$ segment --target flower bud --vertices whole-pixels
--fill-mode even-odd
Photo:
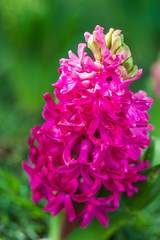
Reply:
[[[120,73],[120,77],[124,79],[124,80],[128,78],[128,74],[126,68],[122,65],[119,66]]]
[[[110,49],[112,53],[115,53],[118,48],[122,46],[123,42],[123,35],[121,34],[121,30],[117,30],[113,32],[112,36],[111,45],[111,49]]]
[[[105,42],[108,49],[112,48],[111,47],[112,34],[114,31],[114,29],[112,28],[110,28],[108,33],[106,34],[105,38]]]
[[[87,42],[88,46],[88,48],[90,48],[94,55],[95,59],[101,61],[102,59],[102,55],[98,45],[94,42],[93,37],[93,35],[91,35],[88,40],[88,44]]]
[[[121,35],[121,30],[115,30],[115,32],[113,28],[110,28],[109,32],[106,34],[105,38],[105,42],[107,47],[111,52],[113,55],[115,52],[123,43],[124,38],[122,34]]]
[[[124,37],[120,30],[115,30],[112,28],[110,28],[109,32],[106,34],[105,39],[106,47],[110,50],[110,54],[112,55],[116,55],[119,54],[123,55],[123,59],[120,62],[119,69],[121,78],[125,79],[131,78],[137,75],[138,71],[138,67],[133,65],[133,58],[131,57],[131,53],[129,48],[124,42]]]
[[[134,58],[130,57],[124,61],[122,65],[126,68],[127,71],[130,71],[133,65],[133,59]]]
[[[137,65],[134,65],[134,67],[133,65],[131,69],[128,73],[128,78],[131,78],[137,75],[138,71],[138,69]]]
[[[131,57],[131,53],[129,47],[124,43],[123,42],[122,46],[121,46],[117,49],[116,54],[120,54],[124,55],[124,59],[121,61],[124,61],[130,57]]]

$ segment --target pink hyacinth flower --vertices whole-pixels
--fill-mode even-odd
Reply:
[[[151,74],[154,85],[154,92],[157,97],[160,97],[160,56],[158,60],[158,61],[154,63],[151,67]]]
[[[33,136],[29,138],[29,144],[31,149],[29,158],[31,165],[25,162],[23,164],[24,168],[30,177],[33,200],[35,203],[39,202],[42,198],[46,198],[48,202],[44,209],[46,211],[50,211],[55,217],[64,207],[70,222],[78,218],[82,219],[81,227],[86,227],[92,220],[95,216],[107,228],[108,222],[107,212],[114,211],[119,207],[119,197],[123,191],[130,197],[139,190],[134,185],[136,182],[145,180],[147,178],[139,173],[149,165],[149,161],[138,161],[142,153],[142,149],[145,149],[150,143],[148,131],[153,130],[153,126],[147,123],[149,119],[147,112],[153,101],[143,90],[135,94],[126,87],[141,76],[142,70],[137,70],[137,66],[133,65],[129,48],[122,42],[121,31],[111,29],[107,36],[104,33],[104,29],[97,25],[92,34],[85,32],[85,38],[93,54],[93,58],[89,57],[85,50],[88,45],[81,43],[78,47],[78,56],[69,50],[69,59],[61,59],[59,71],[61,75],[57,83],[53,84],[55,88],[55,95],[59,101],[57,105],[49,92],[45,94],[46,106],[44,107],[43,116],[45,123],[41,126],[36,126],[31,131]],[[84,205],[84,207],[80,213],[76,211],[75,204]],[[37,142],[38,146],[34,144]]]

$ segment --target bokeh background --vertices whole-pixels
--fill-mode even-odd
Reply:
[[[157,61],[160,50],[160,0],[154,0],[87,0],[0,0],[0,240],[32,240],[44,237],[48,237],[52,230],[48,227],[52,219],[49,214],[42,211],[44,204],[43,200],[39,205],[34,205],[31,200],[30,187],[28,181],[28,177],[22,168],[22,161],[27,160],[29,151],[27,140],[30,134],[30,129],[36,124],[41,125],[43,121],[41,114],[44,103],[43,94],[48,91],[52,94],[54,90],[51,85],[58,79],[59,58],[67,57],[67,53],[71,48],[76,54],[78,42],[84,42],[83,32],[87,31],[92,32],[94,28],[97,24],[105,28],[106,33],[110,27],[123,30],[126,44],[130,47],[134,61],[140,68],[143,68],[143,74],[140,80],[134,82],[131,87],[134,91],[142,89],[148,92],[149,96],[154,98],[154,103],[150,113],[150,122],[155,125],[155,131],[150,134],[157,139],[156,144],[156,164],[160,163],[160,140],[160,98],[154,94],[154,87],[153,78],[150,70],[153,63]],[[128,222],[124,224],[120,224],[116,232],[110,234],[111,237],[105,239],[119,240],[132,239],[140,240],[149,239],[156,240],[160,239],[160,195],[146,208],[141,211]],[[90,239],[89,234],[86,240]]]

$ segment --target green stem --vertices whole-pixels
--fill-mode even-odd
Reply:
[[[60,240],[60,236],[61,220],[61,214],[58,215],[53,217],[53,216],[51,217],[49,231],[49,240]]]

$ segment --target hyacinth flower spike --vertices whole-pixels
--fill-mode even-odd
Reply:
[[[107,34],[104,34],[104,29],[97,25],[92,34],[85,32],[85,39],[88,44],[81,43],[78,47],[78,56],[69,50],[69,59],[61,59],[59,71],[60,76],[57,82],[53,86],[55,89],[55,96],[60,102],[56,104],[50,93],[43,95],[46,102],[43,113],[43,117],[46,122],[41,126],[36,126],[31,131],[33,136],[29,138],[29,144],[31,149],[29,159],[31,164],[24,162],[23,165],[30,178],[33,200],[36,203],[45,197],[48,203],[43,210],[49,211],[55,216],[64,208],[68,216],[70,222],[80,218],[81,220],[81,227],[86,227],[92,220],[96,216],[103,226],[108,227],[108,221],[107,212],[115,211],[119,206],[119,198],[122,192],[126,193],[129,198],[139,189],[133,185],[139,181],[143,181],[147,178],[139,173],[149,165],[150,161],[138,161],[143,151],[150,143],[148,131],[153,130],[153,126],[148,123],[149,118],[147,111],[151,107],[153,100],[143,91],[134,93],[127,88],[132,82],[140,78],[142,71],[133,62],[130,49],[124,42],[124,38],[120,30],[115,30],[111,28]],[[90,57],[85,50],[87,46],[92,52],[93,57]],[[77,209],[78,204],[84,207],[80,212]]]

